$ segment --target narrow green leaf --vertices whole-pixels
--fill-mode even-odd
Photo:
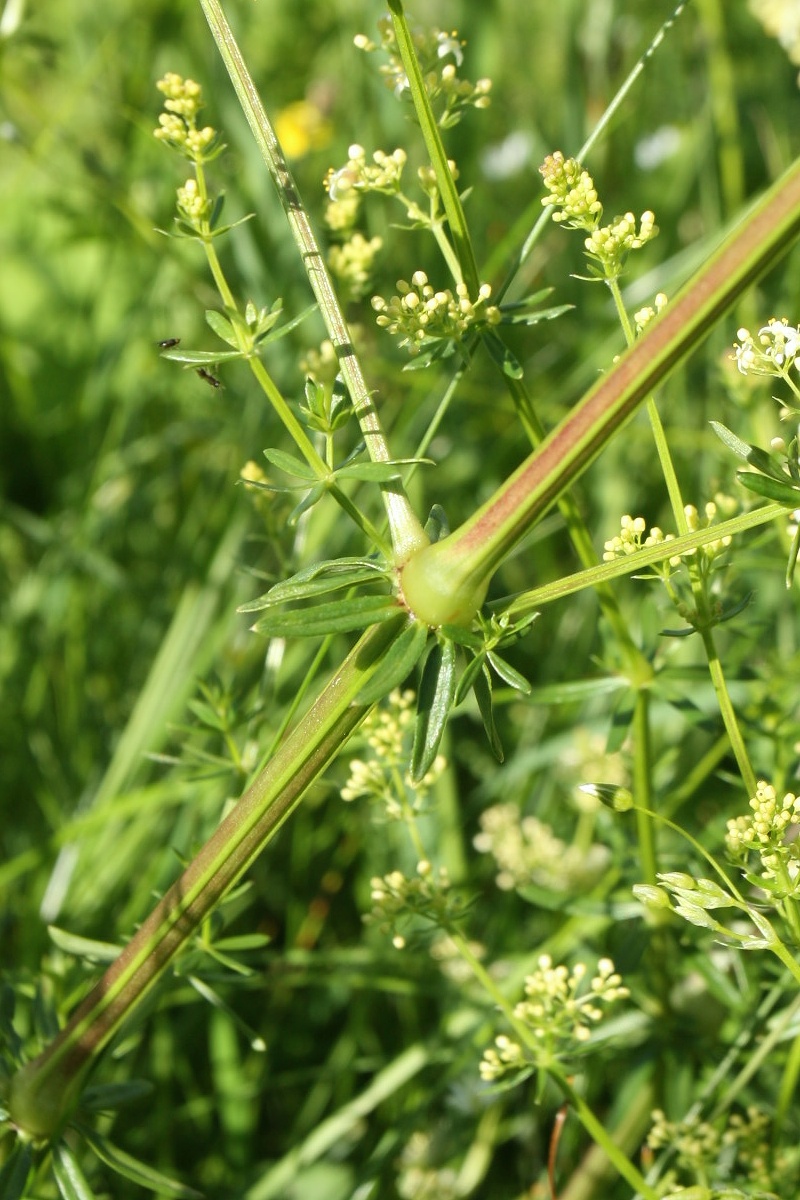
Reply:
[[[23,1044],[22,1039],[16,1029],[13,1021],[16,1005],[16,998],[14,990],[9,984],[3,984],[0,988],[0,1042],[4,1047],[7,1054],[16,1062],[20,1061]]]
[[[422,779],[434,762],[454,699],[456,679],[456,647],[450,639],[436,642],[426,661],[420,685],[410,772],[413,780],[418,781]]]
[[[364,566],[346,571],[338,571],[336,575],[325,575],[309,580],[300,580],[297,576],[278,584],[256,600],[251,600],[237,608],[236,612],[256,612],[292,601],[307,600],[312,597],[353,587],[360,583],[375,583],[375,571]]]
[[[272,329],[272,321],[269,326],[270,332],[259,334],[257,341],[259,345],[267,345],[285,336],[293,330],[319,308],[315,302],[304,309],[297,315],[276,329]],[[280,307],[274,314],[276,320],[280,317],[281,313]]]
[[[326,493],[327,489],[325,483],[318,483],[309,489],[305,495],[295,507],[289,515],[288,520],[288,524],[291,528],[296,525],[302,515],[320,501]]]
[[[528,326],[532,326],[543,321],[556,319],[565,313],[574,309],[572,304],[564,304],[532,311],[514,312],[515,305],[501,305],[502,316],[501,324],[524,324]]]
[[[188,975],[188,981],[203,999],[213,1007],[220,1011],[225,1013],[246,1039],[253,1050],[259,1053],[266,1051],[266,1044],[261,1036],[250,1026],[243,1019],[219,994],[204,981],[193,975]]]
[[[485,330],[482,335],[483,342],[492,359],[496,362],[506,376],[513,379],[521,379],[524,373],[521,365],[513,354],[495,332]]]
[[[406,628],[399,634],[383,656],[376,671],[364,688],[358,693],[357,704],[371,704],[381,699],[395,688],[401,685],[418,662],[424,651],[428,636],[428,628],[417,621],[410,621]]]
[[[308,636],[318,636],[336,632],[347,632],[364,628],[390,619],[400,611],[395,599],[384,595],[360,597],[323,604],[314,607],[271,613],[262,618],[251,628],[255,631],[269,637]]]
[[[266,459],[272,464],[289,475],[310,481],[316,481],[317,476],[313,469],[305,462],[289,452],[274,448],[268,448],[263,452]]]
[[[53,1148],[53,1172],[61,1195],[64,1200],[95,1200],[95,1195],[84,1176],[72,1151],[63,1141],[59,1141]]]
[[[98,941],[73,934],[54,925],[48,925],[48,934],[55,945],[66,953],[82,959],[97,963],[106,963],[113,962],[121,952],[122,947],[114,944]]]
[[[218,230],[219,222],[221,218],[225,202],[225,193],[220,191],[214,200],[211,213],[209,219],[209,226],[212,231]]]
[[[503,658],[491,649],[487,654],[488,661],[499,677],[511,687],[529,696],[533,688],[531,684]]]
[[[222,340],[233,347],[239,349],[237,340],[237,336],[231,321],[215,310],[206,310],[205,317],[207,323],[214,333]]]
[[[785,577],[785,581],[787,589],[791,588],[796,570],[798,558],[800,554],[800,524],[799,522],[795,531],[789,553]]]
[[[155,1192],[162,1193],[184,1200],[203,1200],[202,1194],[166,1176],[129,1155],[89,1128],[81,1125],[80,1132],[96,1155],[110,1168],[116,1173],[136,1184]]]
[[[476,677],[485,665],[485,652],[482,651],[470,658],[458,681],[454,702],[454,707],[461,704],[472,688]]]
[[[83,1091],[80,1098],[80,1112],[112,1112],[128,1104],[138,1102],[153,1094],[155,1089],[153,1083],[147,1080],[131,1080],[127,1082],[92,1085]]]
[[[0,1200],[20,1200],[25,1194],[33,1160],[33,1150],[31,1144],[17,1142],[13,1149],[0,1170]]]
[[[212,366],[219,363],[244,357],[240,350],[215,352],[201,351],[193,351],[174,349],[161,352],[161,357],[190,366]]]
[[[774,456],[760,448],[744,442],[722,424],[713,420],[710,423],[714,431],[730,450],[745,460],[758,471],[782,484],[788,482],[789,478],[780,461]],[[744,482],[743,473],[739,472],[739,478]]]
[[[761,496],[778,502],[792,509],[800,506],[800,489],[792,486],[787,476],[784,483],[767,476],[753,472],[737,471],[737,477],[740,483],[749,490]]]
[[[749,448],[748,459],[749,464],[758,471],[782,483],[788,481],[789,477],[780,460],[759,447],[751,445]]]
[[[401,477],[401,468],[413,465],[434,465],[433,460],[427,459],[403,459],[386,462],[362,462],[350,464],[339,469],[335,472],[337,479],[353,479],[363,481],[387,482]]]
[[[471,650],[478,655],[484,651],[485,642],[480,633],[462,626],[443,624],[440,629],[443,635],[457,644]]]
[[[481,715],[485,731],[493,754],[499,763],[504,761],[504,754],[502,744],[495,725],[492,696],[492,686],[491,675],[485,663],[483,663],[473,682],[473,689]]]
[[[613,754],[621,748],[629,734],[635,711],[635,696],[631,688],[627,687],[615,703],[611,726],[606,746],[606,754]]]

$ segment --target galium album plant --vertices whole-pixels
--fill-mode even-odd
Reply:
[[[0,1197],[108,1195],[98,1167],[161,1195],[289,1195],[317,1167],[319,1196],[530,1195],[705,1199],[782,1195],[800,1183],[797,1118],[798,855],[796,633],[786,631],[767,668],[752,657],[776,612],[792,611],[794,568],[800,543],[798,439],[751,443],[747,404],[713,422],[698,471],[683,463],[679,425],[656,391],[718,324],[725,332],[752,284],[790,250],[800,226],[800,165],[789,166],[681,287],[655,287],[645,304],[631,304],[625,287],[665,221],[653,208],[612,214],[590,161],[685,5],[661,28],[583,148],[544,155],[536,216],[510,240],[502,272],[479,266],[478,189],[450,154],[454,128],[480,119],[502,82],[468,78],[469,46],[455,29],[415,28],[398,0],[371,33],[354,37],[401,110],[406,146],[351,144],[325,175],[315,204],[301,194],[219,0],[200,3],[282,207],[315,300],[295,313],[276,295],[244,295],[223,247],[242,233],[215,181],[225,147],[199,83],[171,70],[157,83],[165,104],[154,136],[183,162],[171,236],[202,252],[218,299],[205,313],[211,344],[191,349],[178,333],[159,339],[162,357],[193,372],[220,404],[230,404],[245,368],[272,421],[263,461],[248,447],[240,494],[270,535],[242,613],[266,649],[267,671],[286,672],[292,698],[273,716],[258,684],[244,700],[213,679],[198,684],[182,756],[160,756],[174,788],[219,776],[242,785],[242,797],[196,825],[179,877],[113,942],[55,926],[42,980],[3,993],[4,1062]],[[375,1062],[379,1021],[391,1031],[391,1059],[352,1082],[339,1108],[319,1079],[264,1161],[250,1084],[271,1096],[270,1062],[306,1019],[304,991],[269,975],[270,936],[259,927],[252,879],[272,838],[316,800],[324,777],[338,794],[332,827],[344,830],[301,926],[305,960],[286,955],[282,968],[311,970],[315,949],[358,850],[368,862],[355,891],[363,921],[365,987],[381,1001],[361,1030]],[[140,1045],[141,1027],[187,993],[206,1002],[228,1082],[249,1079],[250,1097],[220,1107],[220,1121],[245,1159],[208,1161],[186,1184],[119,1147],[128,1141],[119,1105],[139,1103],[147,1088],[121,1071]],[[556,338],[574,314],[555,288],[528,289],[528,266],[545,246],[558,257],[571,236],[584,255],[572,297],[607,295],[621,334],[584,397],[556,416],[535,388],[526,338]],[[506,476],[487,450],[486,476],[448,494],[448,451],[438,448],[471,382],[505,400],[531,450]],[[740,329],[728,356],[737,375],[780,381],[779,418],[797,422],[799,328],[784,316]],[[649,478],[610,527],[597,528],[578,477],[616,448],[616,464],[646,461]],[[419,414],[399,414],[392,395],[429,374]],[[292,991],[268,1032],[254,995]],[[382,264],[389,236],[408,266],[393,284]],[[594,638],[576,632],[591,593],[602,615]],[[381,1104],[391,1109],[383,1134],[355,1147]],[[336,1077],[356,1051],[349,1035],[322,1073]],[[643,460],[637,408],[645,409],[653,453]],[[556,600],[575,607],[553,646]],[[415,1015],[429,996],[441,1015],[432,1029]],[[309,208],[317,206],[329,246],[319,243]],[[546,545],[556,531],[570,549],[556,556]],[[345,990],[352,966],[332,956]],[[718,9],[696,4],[709,29]],[[106,970],[90,982],[81,963]]]

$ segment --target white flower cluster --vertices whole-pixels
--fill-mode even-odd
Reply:
[[[211,204],[208,198],[202,195],[196,179],[190,178],[177,191],[177,208],[179,213],[190,225],[197,226],[210,214]]]
[[[800,873],[800,845],[797,841],[797,834],[800,828],[800,797],[788,791],[780,800],[773,786],[762,780],[758,782],[756,795],[748,801],[753,816],[742,815],[727,822],[726,846],[733,859],[745,864],[750,852],[758,853],[766,878],[784,878],[784,882],[795,881]]]
[[[593,228],[602,214],[602,206],[591,175],[574,158],[566,159],[560,150],[547,156],[539,169],[549,194],[540,201],[544,207],[551,207],[553,220],[573,228]]]
[[[641,335],[644,330],[664,309],[669,301],[665,293],[658,293],[654,298],[654,304],[646,306],[634,313],[634,322],[637,335]]]
[[[545,1058],[557,1051],[574,1050],[590,1038],[592,1026],[601,1021],[604,1015],[603,1007],[629,996],[629,989],[623,985],[611,959],[601,958],[587,990],[582,991],[587,974],[586,964],[578,962],[571,971],[564,965],[554,966],[550,955],[541,955],[538,961],[537,970],[525,979],[525,998],[514,1007],[514,1018],[525,1025],[542,1048]],[[518,1043],[502,1034],[495,1039],[493,1046],[485,1051],[480,1067],[481,1078],[490,1082],[513,1070],[518,1070],[530,1064],[531,1055]]]
[[[392,943],[396,949],[404,948],[407,940],[405,935],[398,931],[398,923],[405,925],[411,917],[422,917],[439,927],[445,927],[460,913],[461,900],[448,894],[451,884],[447,868],[443,866],[436,871],[428,860],[421,860],[416,866],[416,876],[409,878],[398,869],[382,877],[375,877],[370,881],[372,909],[367,920],[378,925],[382,933],[392,934]]]
[[[408,759],[408,742],[415,716],[415,697],[413,691],[396,689],[388,696],[384,705],[372,712],[362,726],[362,734],[371,753],[370,757],[354,759],[349,762],[350,776],[340,793],[342,800],[351,801],[363,796],[378,800],[384,805],[386,816],[393,820],[406,819],[409,809],[415,811],[422,807],[429,791],[448,763],[444,755],[438,755],[430,769],[420,782],[412,785],[406,771]],[[405,795],[399,795],[398,790],[402,786],[405,790]]]
[[[749,7],[756,18],[760,21],[768,35],[777,38],[792,63],[800,66],[800,8],[796,0],[749,0]]]
[[[438,115],[438,124],[445,129],[457,124],[466,107],[485,108],[490,104],[491,79],[483,78],[474,83],[459,77],[458,70],[463,65],[463,48],[465,44],[459,37],[456,30],[446,31],[435,28],[425,31],[415,30],[413,39],[425,90]],[[391,17],[385,17],[378,21],[380,45],[361,33],[354,38],[355,47],[369,53],[381,49],[388,55],[388,61],[379,68],[388,88],[398,97],[408,96],[410,89],[409,80],[398,49]]]
[[[361,145],[354,143],[349,147],[347,164],[337,170],[332,168],[326,176],[325,185],[331,200],[341,200],[354,193],[377,192],[392,195],[399,191],[402,174],[407,161],[406,151],[399,147],[389,154],[377,149],[372,156],[372,164],[367,163],[366,152]]]
[[[166,143],[193,161],[207,161],[220,151],[216,131],[210,126],[197,129],[197,117],[203,105],[201,86],[193,80],[184,78],[172,72],[165,75],[156,85],[166,98],[164,104],[165,112],[159,116],[159,127],[153,132],[156,138]]]
[[[796,360],[800,346],[800,326],[790,326],[787,317],[779,319],[773,318],[753,336],[747,328],[740,328],[737,332],[738,341],[734,343],[734,357],[738,369],[742,375],[759,375],[786,378],[791,367],[798,367]]]
[[[684,1196],[742,1197],[755,1194],[750,1188],[757,1188],[760,1196],[775,1195],[775,1182],[789,1166],[780,1153],[776,1155],[770,1147],[770,1118],[754,1106],[748,1106],[745,1114],[732,1113],[725,1126],[704,1120],[695,1112],[680,1121],[670,1121],[662,1109],[652,1111],[653,1126],[647,1138],[647,1145],[653,1150],[669,1150],[672,1164],[659,1182],[659,1195],[677,1200]],[[707,1185],[720,1179],[727,1185],[716,1191]],[[747,1184],[747,1193],[732,1184]]]
[[[642,549],[673,541],[675,534],[666,534],[658,527],[651,527],[646,537],[647,526],[643,517],[635,517],[625,514],[621,519],[620,533],[604,543],[603,561],[611,562],[618,558],[634,554]],[[732,539],[729,534],[706,543],[702,546],[672,557],[668,561],[670,567],[679,567],[683,558],[696,559],[706,571],[710,569],[715,558],[730,546]],[[732,505],[729,497],[718,495],[717,500],[705,503],[703,518],[694,504],[685,506],[684,513],[689,533],[708,528],[716,521],[720,506],[729,509]]]
[[[636,226],[636,218],[632,212],[627,212],[610,223],[593,231],[584,243],[588,255],[602,264],[607,274],[618,274],[624,260],[630,251],[641,248],[656,236],[658,232],[653,211],[647,210],[640,216],[638,232]]]
[[[371,303],[376,315],[377,324],[400,338],[399,344],[413,356],[419,354],[425,345],[438,341],[459,341],[469,329],[481,324],[493,325],[501,321],[500,309],[487,303],[492,293],[490,284],[481,284],[475,301],[470,299],[467,284],[457,284],[455,296],[450,289],[434,290],[424,271],[417,271],[412,275],[410,284],[404,280],[397,280],[398,293],[387,302],[380,296],[373,297]]]
[[[665,535],[659,527],[652,527],[645,537],[647,528],[645,520],[642,516],[633,517],[626,513],[621,519],[620,533],[604,543],[603,560],[609,562],[621,557],[633,554],[645,547],[650,547],[675,538],[672,534]]]
[[[378,235],[368,240],[359,232],[355,232],[349,239],[340,245],[332,245],[328,254],[328,261],[331,271],[340,283],[344,300],[356,300],[362,298],[368,287],[376,258],[384,242]]]
[[[568,845],[555,835],[549,826],[533,816],[522,816],[516,804],[508,803],[489,807],[480,816],[481,832],[475,836],[473,843],[478,852],[491,854],[499,868],[496,881],[498,887],[507,891],[534,883],[554,891],[563,892],[595,875],[607,864],[608,850],[599,844],[585,848]]]
[[[593,179],[576,159],[566,159],[561,151],[557,151],[545,158],[540,170],[548,195],[542,199],[542,205],[551,209],[553,220],[570,228],[586,230],[589,234],[584,243],[588,257],[599,263],[604,279],[609,280],[617,278],[629,253],[644,246],[658,234],[653,211],[647,210],[640,216],[638,224],[633,213],[629,212],[617,217],[609,224],[601,226],[603,210]]]

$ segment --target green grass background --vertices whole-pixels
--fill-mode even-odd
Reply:
[[[196,245],[166,239],[182,165],[151,137],[161,105],[154,81],[171,69],[203,83],[209,122],[222,129],[229,149],[210,169],[233,217],[256,214],[221,244],[237,295],[299,312],[310,296],[274,194],[219,62],[199,6],[153,0],[57,3],[30,4],[0,50],[0,928],[4,976],[29,1000],[44,957],[46,993],[65,1011],[93,971],[52,948],[42,915],[83,936],[122,940],[211,829],[298,687],[314,648],[289,646],[275,670],[235,607],[288,568],[297,549],[283,502],[258,506],[236,482],[243,463],[284,440],[243,368],[231,368],[219,393],[159,357],[156,342],[174,336],[193,348],[213,345],[202,312],[216,303]],[[366,808],[344,807],[331,788],[319,786],[254,872],[251,895],[232,906],[232,931],[261,930],[273,941],[239,991],[219,986],[269,1048],[256,1054],[228,1016],[200,1004],[186,982],[171,986],[149,1021],[131,1032],[107,1072],[153,1080],[154,1096],[119,1119],[113,1133],[126,1148],[216,1196],[339,1198],[396,1194],[396,1157],[415,1127],[436,1131],[443,1162],[483,1147],[489,1161],[478,1195],[514,1198],[541,1175],[549,1126],[528,1095],[487,1105],[476,1084],[480,1049],[494,1034],[491,1012],[420,953],[399,954],[361,923],[371,876],[411,861],[398,828],[370,825]],[[660,49],[589,164],[609,213],[654,208],[662,233],[637,266],[633,308],[682,281],[727,224],[797,153],[800,102],[793,67],[738,0],[695,2]],[[496,283],[539,211],[538,162],[551,150],[575,151],[672,7],[661,0],[532,0],[419,4],[410,14],[467,38],[466,76],[493,78],[492,107],[468,116],[446,143],[459,164],[478,261]],[[482,807],[508,797],[562,825],[576,737],[603,746],[612,715],[601,689],[581,703],[506,703],[502,720],[510,761],[495,770],[469,713],[454,725],[447,748],[453,764],[424,830],[432,849],[476,898],[470,933],[521,971],[545,943],[566,956],[608,950],[635,974],[646,951],[642,922],[601,921],[592,932],[569,914],[537,909],[493,888],[491,867],[470,848]],[[240,1],[227,7],[270,112],[308,94],[324,98],[334,130],[330,144],[295,164],[301,190],[321,225],[324,170],[345,160],[348,145],[408,149],[413,164],[423,161],[413,126],[351,42],[384,12],[377,3]],[[713,416],[762,444],[776,431],[774,406],[733,379],[725,356],[739,324],[799,313],[796,251],[663,392],[662,406],[688,497],[702,503],[719,484],[731,491],[733,468],[706,425]],[[723,633],[734,684],[759,760],[791,780],[797,752],[797,614],[783,596],[780,542],[768,533],[743,552],[741,590],[758,585],[742,630]],[[580,237],[552,229],[516,281],[517,293],[550,284],[575,310],[557,323],[515,333],[513,343],[545,422],[556,421],[622,345],[606,290],[581,281]],[[457,522],[519,462],[527,449],[495,370],[479,356],[432,448],[439,467],[414,485],[419,512],[440,500]],[[596,1093],[612,1124],[653,1071],[686,1106],[716,1053],[713,1027],[722,1012],[734,1033],[749,1019],[762,978],[748,960],[737,995],[716,995],[683,1014],[679,1053],[669,1050],[672,1030],[648,1031],[606,1059]],[[582,505],[600,548],[627,510],[670,525],[643,419],[603,455],[582,486]],[[668,796],[721,734],[694,646],[675,650],[657,729],[658,782]],[[514,658],[538,688],[602,676],[595,602],[583,596],[550,612]],[[447,375],[400,373],[403,358],[361,312],[369,381],[379,388],[397,454],[413,452]],[[496,592],[511,592],[575,568],[555,518],[505,567]],[[367,218],[386,243],[379,290],[421,267],[443,279],[432,243],[392,228],[397,216],[378,202]],[[322,335],[311,321],[271,352],[269,366],[288,397],[301,397],[303,349]],[[719,830],[729,812],[732,764],[723,753],[686,823]],[[645,639],[670,619],[658,596],[633,583],[620,589],[632,627]],[[530,160],[508,179],[487,179],[485,152],[518,131],[529,137]],[[304,558],[359,551],[327,509],[310,528]],[[198,679],[209,680],[244,762],[237,768],[196,702]],[[637,881],[633,834],[610,820],[605,832],[620,880]],[[676,151],[650,170],[640,164],[643,144],[667,127],[675,131]],[[335,1113],[341,1121],[301,1162],[285,1157]],[[704,976],[696,941],[684,947],[678,977]],[[577,1128],[566,1133],[562,1154],[575,1164],[586,1147]],[[678,870],[685,849],[675,842],[665,859]],[[175,768],[144,756],[155,752],[183,759]],[[139,1194],[114,1180],[105,1195]]]

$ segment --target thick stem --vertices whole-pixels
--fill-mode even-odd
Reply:
[[[24,1135],[35,1138],[51,1136],[67,1117],[85,1070],[151,989],[212,909],[255,860],[299,802],[309,785],[318,777],[367,714],[371,705],[358,704],[357,695],[376,670],[383,654],[395,638],[404,619],[399,617],[365,633],[322,693],[177,882],[168,891],[48,1048],[12,1079],[9,1100],[10,1117]]]
[[[748,286],[788,250],[800,229],[800,159],[779,180],[657,320],[492,497],[453,534],[411,558],[401,575],[404,598],[418,618],[432,625],[469,620],[482,603],[490,578],[501,561],[578,475],[592,462],[604,445],[652,391],[678,365]]]

